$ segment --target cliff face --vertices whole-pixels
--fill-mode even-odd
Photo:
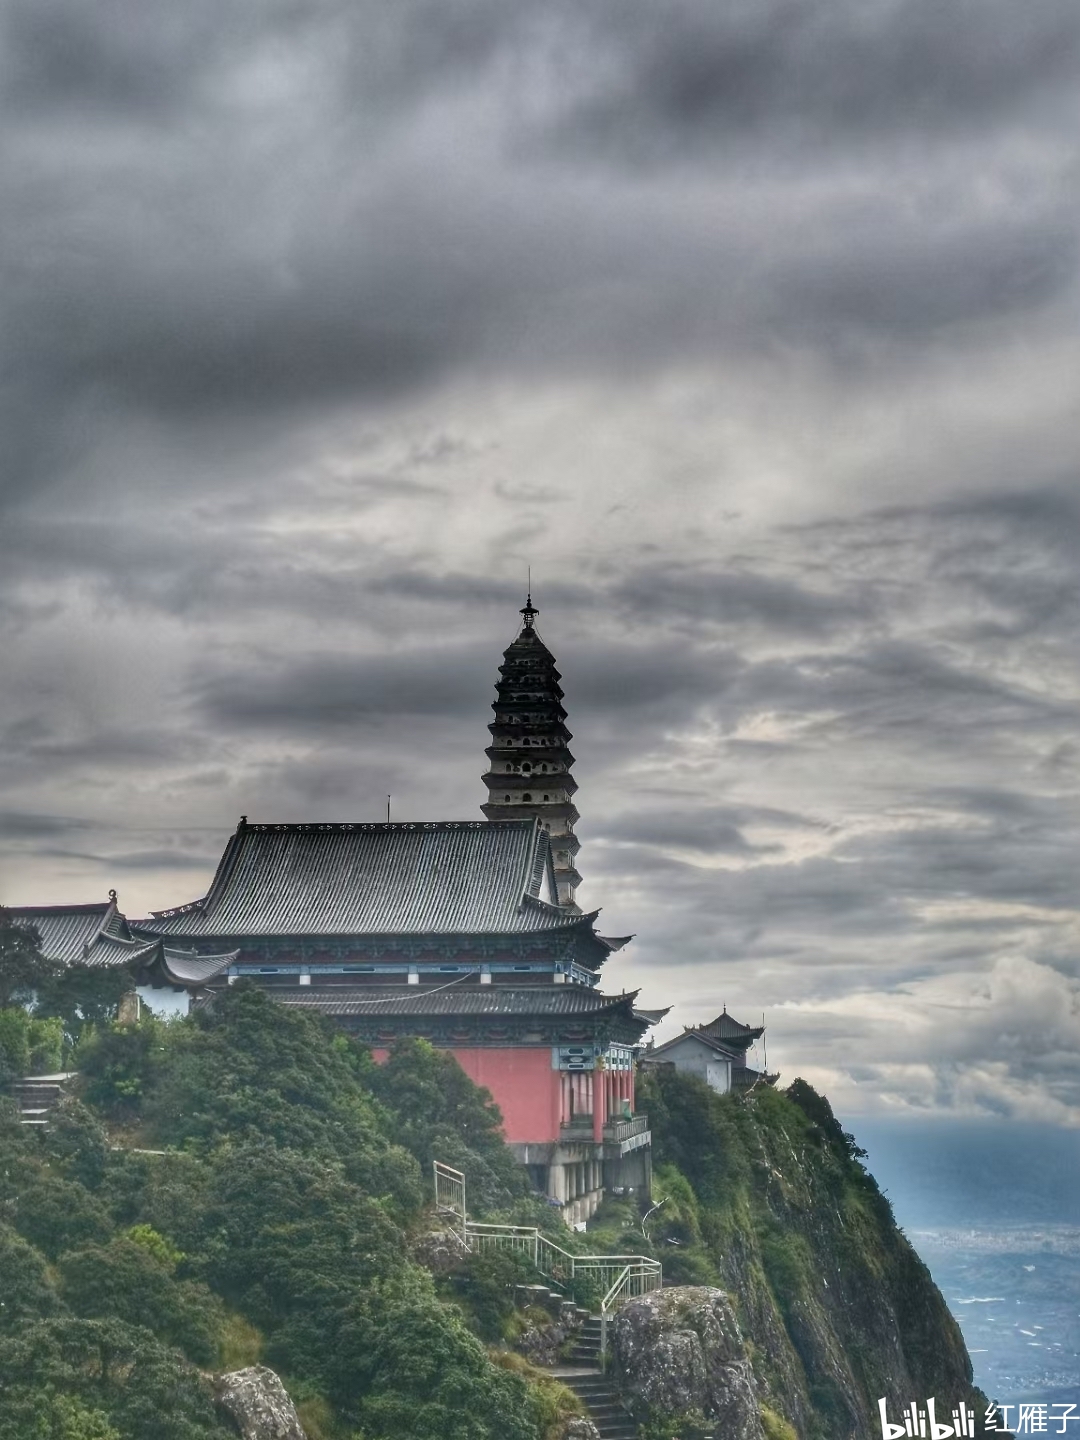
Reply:
[[[646,1422],[680,1416],[684,1422],[698,1416],[727,1440],[764,1440],[760,1398],[755,1377],[729,1299],[723,1292],[707,1287],[674,1287],[635,1299],[619,1310],[612,1327],[612,1374],[623,1398],[635,1416]]]
[[[747,1097],[716,1096],[700,1082],[668,1072],[653,1077],[646,1087],[657,1161],[657,1198],[664,1202],[648,1227],[654,1251],[664,1260],[666,1280],[715,1285],[731,1296],[762,1403],[792,1425],[801,1440],[860,1440],[880,1434],[877,1398],[885,1396],[891,1413],[933,1395],[944,1416],[962,1399],[982,1419],[986,1401],[972,1386],[970,1362],[960,1332],[927,1270],[896,1225],[888,1202],[862,1166],[856,1142],[842,1131],[826,1101],[799,1080],[785,1094],[762,1088]]]

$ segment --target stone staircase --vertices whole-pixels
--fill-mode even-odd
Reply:
[[[589,1416],[603,1440],[636,1440],[637,1427],[621,1402],[613,1385],[600,1368],[601,1318],[590,1314],[580,1329],[567,1363],[554,1369],[552,1373],[572,1390],[582,1402]]]
[[[562,1323],[579,1326],[569,1358],[547,1371],[575,1392],[603,1440],[637,1440],[637,1428],[620,1401],[614,1388],[600,1369],[601,1319],[563,1297],[560,1292],[541,1283],[515,1286],[515,1303],[520,1306],[541,1306]]]
[[[557,1368],[551,1373],[575,1393],[582,1402],[587,1414],[603,1440],[636,1440],[638,1433],[636,1425],[620,1401],[613,1385],[598,1368],[588,1368],[570,1365]]]
[[[49,1075],[30,1076],[11,1082],[6,1089],[18,1108],[20,1123],[29,1127],[48,1128],[48,1114],[65,1094],[67,1083],[74,1078],[74,1072]]]

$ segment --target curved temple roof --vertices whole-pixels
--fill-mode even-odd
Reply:
[[[159,936],[141,935],[132,930],[113,897],[107,902],[70,906],[30,907],[11,907],[8,912],[17,924],[36,930],[44,956],[66,966],[81,965],[97,969],[128,967],[134,976],[151,972],[165,983],[188,988],[200,985],[221,972],[236,960],[238,952],[205,956],[167,946]]]
[[[422,989],[407,992],[400,987],[345,988],[339,986],[275,992],[275,997],[287,1005],[318,1010],[329,1015],[506,1016],[590,1016],[618,1015],[630,1022],[638,1020],[633,1005],[637,992],[608,996],[584,986],[507,988],[497,987],[447,987],[439,993]]]
[[[555,893],[547,837],[536,819],[503,821],[345,824],[250,824],[242,820],[227,847],[206,897],[138,923],[141,930],[177,936],[229,936],[436,933],[455,935],[563,931],[590,925],[594,917],[571,912],[540,897]]]

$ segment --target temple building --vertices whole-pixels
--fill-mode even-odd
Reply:
[[[115,890],[105,902],[67,906],[15,907],[7,911],[13,921],[36,932],[43,956],[65,966],[81,965],[93,969],[125,969],[129,974],[138,1004],[163,1017],[187,1012],[192,996],[201,993],[213,977],[226,971],[238,959],[238,952],[208,953],[168,946],[160,936],[136,932],[119,909]]]
[[[602,993],[601,968],[630,938],[603,936],[578,905],[573,766],[559,673],[536,628],[531,596],[500,668],[488,754],[486,821],[330,824],[238,824],[205,897],[138,922],[138,933],[213,956],[234,951],[234,960],[207,980],[209,989],[246,977],[268,988],[285,1005],[325,1013],[382,1057],[397,1036],[419,1036],[454,1054],[468,1076],[491,1092],[502,1113],[505,1137],[540,1189],[572,1223],[588,1219],[607,1190],[648,1193],[651,1173],[651,1139],[646,1116],[635,1113],[635,1062],[647,1032],[667,1011],[641,1009],[636,992]]]
[[[763,1030],[742,1026],[726,1013],[658,1047],[643,1050],[647,1031],[668,1012],[639,1006],[637,991],[601,991],[602,972],[630,939],[600,934],[597,911],[584,914],[577,902],[576,785],[559,672],[538,631],[531,595],[499,669],[487,754],[485,820],[388,823],[255,824],[242,816],[204,897],[131,923],[119,911],[113,891],[107,904],[14,910],[14,918],[37,929],[46,954],[67,964],[128,967],[140,999],[158,1013],[179,1013],[243,978],[263,986],[282,1004],[327,1015],[383,1059],[397,1038],[416,1035],[453,1054],[469,1077],[490,1091],[503,1116],[504,1135],[537,1186],[572,1224],[586,1221],[607,1192],[649,1194],[652,1143],[646,1116],[636,1112],[635,1076],[638,1060],[692,1070],[721,1092],[754,1082],[745,1051]]]
[[[205,898],[140,921],[140,931],[213,954],[232,949],[235,959],[210,987],[247,977],[268,988],[282,1004],[328,1014],[381,1058],[396,1037],[413,1034],[452,1052],[471,1079],[490,1090],[502,1113],[506,1138],[542,1190],[573,1220],[587,1219],[607,1187],[648,1189],[650,1137],[645,1117],[634,1114],[634,1059],[646,1031],[663,1013],[640,1010],[635,992],[606,995],[598,989],[601,967],[626,941],[598,934],[594,915],[557,903],[557,883],[549,838],[537,817],[498,821],[328,824],[258,824],[244,818],[230,840]]]
[[[658,1046],[649,1045],[640,1060],[644,1067],[668,1066],[680,1072],[698,1076],[719,1094],[748,1088],[759,1081],[773,1085],[779,1076],[754,1069],[747,1064],[747,1052],[751,1045],[763,1036],[765,1027],[748,1027],[728,1014],[725,1007],[722,1014],[706,1025],[686,1028],[682,1034]]]

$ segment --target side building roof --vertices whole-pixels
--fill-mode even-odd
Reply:
[[[7,907],[7,911],[17,925],[37,931],[42,953],[49,959],[65,964],[86,964],[95,948],[111,939],[123,942],[132,938],[124,916],[120,913],[114,895],[108,901],[67,906],[39,906]]]
[[[502,934],[591,930],[595,915],[573,913],[544,897],[556,895],[547,834],[537,820],[330,824],[250,824],[244,819],[230,839],[206,896],[138,923],[139,930],[174,936],[239,937],[286,935]]]
[[[720,1016],[700,1027],[693,1027],[701,1034],[727,1042],[738,1042],[743,1048],[762,1036],[765,1029],[764,1025],[754,1027],[746,1026],[728,1014],[725,1007]]]
[[[204,957],[166,945],[161,937],[135,934],[118,907],[114,891],[106,902],[66,906],[6,907],[14,922],[37,933],[44,957],[66,966],[81,965],[98,969],[128,967],[135,975],[187,988],[201,984],[236,961],[238,951]]]
[[[699,1029],[690,1028],[662,1044],[651,1046],[644,1057],[646,1061],[651,1061],[664,1055],[678,1046],[687,1042],[699,1044],[735,1064],[742,1063],[744,1057],[741,1049],[734,1049],[714,1037],[705,1034]]]

